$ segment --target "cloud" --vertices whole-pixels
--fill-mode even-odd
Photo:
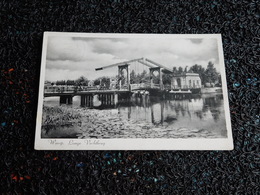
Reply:
[[[68,37],[50,37],[48,38],[47,55],[47,59],[49,60],[66,61],[66,60],[74,62],[83,61],[88,59],[88,52],[90,51],[90,47],[88,45],[78,41],[73,41],[72,38]]]
[[[213,62],[219,71],[218,63],[219,64],[217,43],[217,39],[172,39],[168,37],[164,38],[159,37],[157,38],[145,37],[131,38],[102,38],[68,37],[54,37],[49,37],[47,50],[46,73],[46,79],[51,80],[57,80],[56,78],[62,79],[75,77],[75,79],[83,75],[90,79],[94,79],[100,76],[115,76],[117,73],[117,68],[106,69],[102,71],[95,71],[96,68],[128,60],[144,57],[159,63],[171,69],[174,66],[179,66],[183,67],[198,64],[206,68],[209,61]],[[139,64],[139,68],[143,65]]]

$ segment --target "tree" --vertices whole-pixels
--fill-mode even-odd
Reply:
[[[75,84],[74,80],[67,80],[66,83],[66,85],[75,85]]]
[[[196,65],[191,66],[189,70],[189,72],[198,73],[198,74],[203,73],[204,73],[205,69],[200,65],[194,64]]]
[[[100,85],[100,79],[95,79],[94,81],[94,85]]]
[[[217,80],[218,82],[218,76],[219,78],[218,74],[219,75],[215,68],[213,63],[210,61],[208,64],[207,68],[204,74],[205,76],[205,82],[207,82],[211,84],[216,82]]]
[[[181,67],[179,67],[177,72],[178,74],[182,74],[183,72],[183,68]]]
[[[56,81],[56,85],[65,85],[66,84],[65,80],[59,80],[61,81]]]
[[[87,86],[89,82],[89,81],[86,77],[82,76],[80,77],[79,78],[75,80],[75,85],[80,86]]]
[[[194,64],[196,65],[191,66],[189,70],[189,72],[195,73],[199,74],[199,75],[201,79],[202,84],[205,84],[205,77],[204,72],[205,74],[205,68],[204,68],[200,65]]]
[[[176,67],[173,67],[173,73],[176,74],[178,72]]]
[[[149,76],[146,70],[143,70],[143,71],[140,76],[140,82],[144,83],[144,82],[148,80]]]
[[[221,76],[222,75],[218,74],[218,82],[219,86],[222,86],[222,81]]]
[[[101,85],[107,88],[107,90],[110,86],[110,78],[108,77],[102,77],[101,80]]]
[[[100,77],[94,80],[94,85],[101,85],[103,87],[109,88],[110,86],[110,78],[108,77]]]
[[[145,69],[142,73],[140,73],[136,74],[134,70],[132,70],[130,74],[130,83],[133,84],[141,83],[141,82],[143,83],[147,81],[148,81],[149,77],[149,75]]]
[[[134,70],[132,70],[130,74],[130,83],[132,84],[137,83],[136,76],[136,74]]]
[[[172,76],[174,76],[170,73],[164,73],[163,72],[162,77],[163,84],[171,84]]]

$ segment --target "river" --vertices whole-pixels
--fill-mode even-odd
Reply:
[[[188,138],[196,137],[213,138],[222,138],[227,136],[227,134],[224,111],[223,98],[221,94],[204,94],[200,96],[195,96],[191,99],[185,100],[161,100],[157,98],[150,98],[143,100],[138,98],[132,99],[131,103],[120,103],[116,108],[106,109],[105,111],[101,110],[97,110],[97,112],[106,112],[110,110],[118,112],[124,121],[131,121],[131,124],[141,125],[145,124],[148,126],[153,128],[153,130],[161,132],[161,136],[157,136],[165,138],[169,137]],[[49,106],[59,106],[59,97],[49,97],[44,99],[44,105]],[[76,108],[80,107],[80,97],[76,95],[73,99],[73,105],[68,105],[66,106]],[[174,131],[171,136],[170,131]],[[128,134],[129,137],[135,137]],[[61,134],[60,137],[64,137]]]

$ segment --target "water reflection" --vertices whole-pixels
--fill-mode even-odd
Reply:
[[[157,127],[161,127],[173,129],[183,128],[194,129],[205,129],[212,132],[216,134],[222,134],[226,132],[224,111],[223,102],[223,96],[215,94],[216,95],[199,96],[195,96],[191,99],[187,100],[161,100],[154,98],[145,98],[147,99],[136,98],[129,104],[120,104],[118,108],[120,114],[124,117],[136,123],[145,123],[152,124]]]
[[[209,137],[226,137],[227,135],[224,111],[223,98],[222,94],[212,94],[210,95],[194,96],[190,99],[184,100],[162,100],[148,96],[144,98],[136,98],[132,97],[130,102],[120,102],[116,109],[123,119],[130,121],[131,123],[143,125],[142,128],[146,125],[159,130],[161,129],[164,131],[165,137],[172,136],[167,134],[170,132],[174,135],[177,133],[185,137],[196,136],[201,133],[202,136]],[[44,98],[44,105],[59,106],[59,101],[58,97],[54,97],[50,98]],[[80,107],[80,97],[73,97],[73,107]]]

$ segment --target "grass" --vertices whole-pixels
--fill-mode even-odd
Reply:
[[[51,107],[43,106],[43,121],[42,126],[45,127],[49,127],[53,126],[54,127],[61,126],[72,125],[75,123],[77,123],[81,122],[81,114],[72,108],[64,107]]]

